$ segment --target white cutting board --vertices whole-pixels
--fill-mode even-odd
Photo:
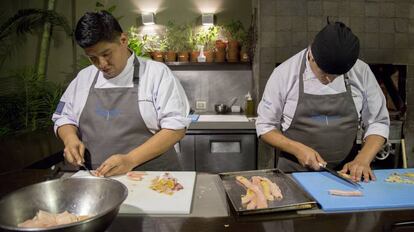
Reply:
[[[110,177],[121,182],[128,188],[128,196],[121,206],[120,213],[132,213],[155,214],[190,214],[193,196],[196,173],[194,172],[186,172],[182,171],[175,172],[173,171],[169,172],[173,177],[177,178],[178,182],[183,186],[183,189],[174,193],[173,195],[161,194],[149,188],[151,184],[151,180],[166,172],[151,171],[147,171],[146,174],[141,181],[135,181],[128,179],[125,175]],[[90,176],[86,171],[79,171],[72,176],[75,177]]]
[[[200,115],[197,121],[200,122],[247,122],[249,121],[247,117],[244,115]]]

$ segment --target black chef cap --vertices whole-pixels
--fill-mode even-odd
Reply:
[[[327,74],[343,74],[349,71],[353,66],[358,58],[359,52],[359,40],[345,24],[341,22],[329,23],[315,36],[311,48],[312,53],[317,65]]]

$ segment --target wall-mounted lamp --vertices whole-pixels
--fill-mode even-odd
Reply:
[[[203,13],[202,16],[202,25],[207,26],[213,26],[214,24],[214,14],[212,13]]]
[[[144,12],[141,14],[142,20],[143,25],[151,25],[155,24],[155,17],[153,12]]]

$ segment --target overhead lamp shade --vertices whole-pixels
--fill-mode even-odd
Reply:
[[[203,13],[202,16],[202,25],[206,26],[210,26],[214,25],[214,14],[212,13]]]
[[[151,25],[155,24],[155,17],[153,12],[145,12],[141,14],[142,20],[143,25]]]

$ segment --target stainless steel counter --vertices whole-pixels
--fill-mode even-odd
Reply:
[[[192,122],[189,127],[189,130],[207,130],[205,129],[214,130],[221,129],[228,130],[226,129],[233,130],[246,129],[251,130],[255,130],[255,124],[252,120],[248,122]]]

